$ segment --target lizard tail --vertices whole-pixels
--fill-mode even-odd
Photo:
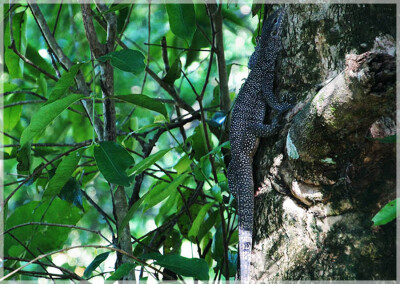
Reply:
[[[238,271],[241,283],[250,283],[250,267],[251,261],[252,239],[253,226],[254,196],[253,188],[254,189],[252,174],[252,165],[251,161],[246,161],[238,160],[241,162],[234,162],[232,159],[228,169],[228,180],[231,191],[237,201],[237,210],[239,218],[239,250],[240,268]]]
[[[251,259],[252,243],[254,204],[254,197],[252,175],[250,171],[250,175],[247,175],[242,184],[238,193],[239,228],[239,246],[240,268],[240,275],[241,283],[249,283],[251,276]]]
[[[250,271],[252,243],[252,233],[251,231],[239,228],[239,244],[240,266],[240,277],[241,283],[246,283],[246,284],[250,282]]]

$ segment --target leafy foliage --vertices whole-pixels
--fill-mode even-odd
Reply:
[[[138,263],[121,262],[121,254],[108,251],[98,254],[95,248],[121,248],[126,234],[133,250],[127,253],[145,261],[147,266],[142,277],[185,278],[200,280],[233,278],[222,271],[235,269],[232,264],[225,268],[224,256],[226,251],[231,263],[236,253],[237,235],[232,204],[224,203],[223,196],[228,194],[223,150],[229,150],[229,143],[223,140],[227,115],[219,107],[219,87],[220,81],[215,60],[211,60],[211,43],[216,36],[211,26],[210,14],[205,4],[143,5],[121,4],[104,5],[98,10],[91,4],[91,17],[83,15],[81,5],[37,5],[43,17],[31,6],[24,4],[5,4],[4,24],[5,73],[2,78],[4,103],[4,159],[5,232],[4,236],[5,274],[21,269],[7,279],[20,280],[33,280],[50,277],[49,266],[59,268],[52,278],[120,280],[129,276]],[[248,29],[250,17],[244,17],[239,7],[229,6],[221,10],[232,28],[251,37]],[[240,50],[234,50],[236,36],[226,32],[222,26],[230,59],[245,75],[247,59]],[[42,254],[47,254],[46,258],[23,269],[22,265]],[[231,242],[226,246],[222,240],[222,223]],[[115,25],[108,30],[104,20],[114,18]],[[166,49],[157,46],[164,36],[167,43]],[[252,50],[250,41],[244,41],[245,50]],[[59,251],[76,245],[83,246],[70,251]],[[93,35],[98,39],[89,44],[88,35]],[[123,188],[122,199],[117,196],[117,189]],[[95,30],[86,33],[91,21]],[[112,65],[112,75],[106,70]],[[10,30],[10,16],[12,20],[12,34]],[[236,82],[231,88],[240,87]]]
[[[33,252],[40,251],[44,253],[57,249],[67,240],[69,231],[70,233],[72,228],[58,227],[51,227],[36,225],[29,225],[17,228],[11,232],[14,238],[10,234],[5,235],[5,243],[4,252],[6,256],[25,257],[32,257],[26,248]],[[32,222],[54,223],[74,225],[81,219],[83,214],[78,208],[73,206],[67,202],[59,199],[55,199],[51,201],[42,202],[36,201],[31,201],[17,208],[6,220],[6,230],[11,228],[19,224],[26,224]],[[23,247],[21,243],[25,245]]]

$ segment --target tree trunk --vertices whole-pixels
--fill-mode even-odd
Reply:
[[[289,5],[287,29],[284,35],[284,52],[278,66],[275,93],[280,97],[287,92],[299,102],[285,117],[285,126],[277,136],[262,140],[255,159],[255,184],[259,186],[255,207],[255,224],[253,256],[254,280],[268,281],[275,280],[341,280],[396,279],[396,222],[373,228],[371,219],[386,203],[396,197],[395,144],[383,143],[377,139],[395,134],[396,89],[395,42],[395,5],[326,5]]]

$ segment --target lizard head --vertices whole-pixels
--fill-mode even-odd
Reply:
[[[276,11],[264,21],[262,29],[261,36],[259,40],[259,48],[262,53],[261,58],[263,69],[267,69],[274,68],[276,59],[278,54],[281,49],[281,35],[283,27],[283,20],[285,13],[285,8],[281,8]]]

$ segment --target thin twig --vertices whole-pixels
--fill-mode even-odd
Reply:
[[[54,38],[56,30],[59,20],[60,16],[60,15],[62,8],[62,4],[63,0],[61,0],[61,1],[57,15],[55,23],[52,34]]]
[[[98,206],[96,202],[94,202],[92,198],[83,190],[82,189],[82,193],[84,196],[93,207],[101,214],[108,225],[114,241],[115,236],[113,228],[110,222],[110,221],[115,224],[116,224],[115,220],[114,220],[99,206]]]
[[[47,98],[34,92],[26,90],[14,90],[16,91],[11,91],[0,94],[0,96],[4,96],[4,97],[9,95],[12,94],[27,94],[35,96],[43,100],[47,100]]]
[[[19,224],[6,230],[5,232],[1,233],[0,234],[3,235],[8,233],[11,231],[21,227],[38,225],[39,226],[45,226],[62,227],[75,229],[87,231],[92,233],[97,234],[105,240],[110,244],[112,243],[99,231],[94,230],[78,226],[65,224],[50,223],[40,222],[30,222],[28,223]]]
[[[43,101],[35,100],[27,100],[25,101],[21,101],[5,105],[3,105],[0,109],[4,109],[17,106],[21,105],[30,104],[34,104],[43,103]]]
[[[169,48],[174,49],[186,51],[194,51],[207,52],[211,52],[211,50],[209,49],[201,49],[187,48],[171,46],[165,45],[165,49],[166,48]],[[145,45],[150,46],[164,47],[162,44],[146,43],[144,43]]]

